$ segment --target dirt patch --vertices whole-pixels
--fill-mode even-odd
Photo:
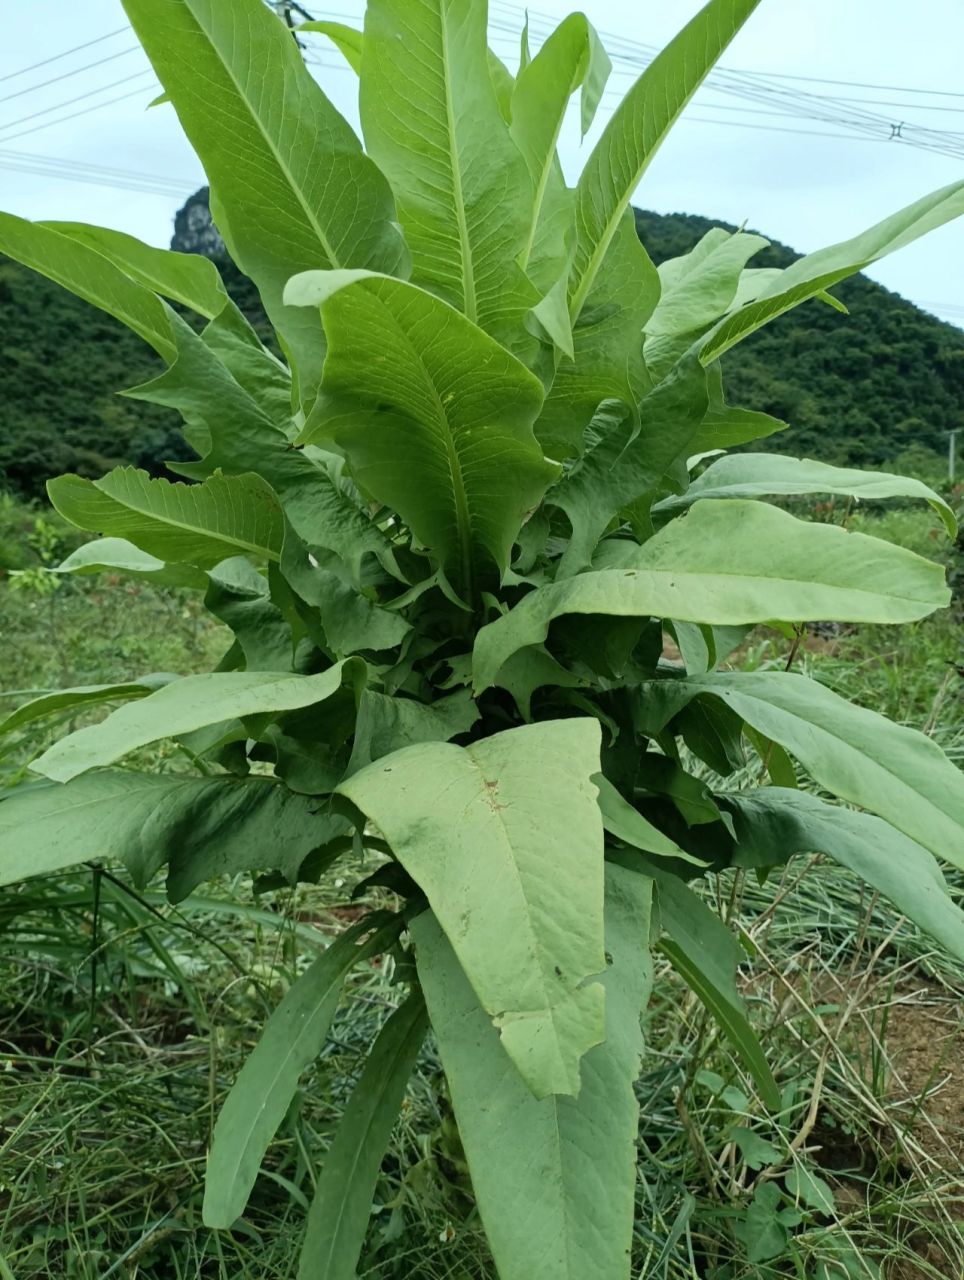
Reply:
[[[887,1091],[898,1115],[925,1152],[947,1171],[950,1176],[958,1178],[964,1192],[964,1012],[960,1004],[949,1003],[946,998],[930,1003],[904,1003],[898,997],[890,1008],[882,1042],[892,1068]]]

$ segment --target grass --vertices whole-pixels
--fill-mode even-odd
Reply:
[[[214,1117],[267,1013],[293,978],[355,910],[344,905],[366,870],[352,864],[319,886],[253,897],[250,882],[218,883],[173,909],[157,887],[136,895],[119,876],[88,869],[23,884],[0,898],[0,1280],[282,1280],[295,1280],[297,1251],[313,1180],[368,1044],[396,1000],[389,959],[357,971],[324,1054],[305,1077],[242,1221],[229,1233],[206,1230],[199,1219],[205,1154]],[[633,1280],[847,1280],[944,1278],[964,1276],[964,1119],[953,1100],[964,1096],[960,1026],[964,971],[941,958],[892,908],[819,859],[797,859],[770,883],[722,878],[721,898],[739,903],[739,924],[754,946],[743,979],[753,1022],[762,1036],[784,1097],[779,1115],[768,1115],[742,1070],[672,973],[660,967],[646,1023],[647,1049],[639,1090],[646,1181],[638,1184]],[[59,527],[37,534],[35,517],[0,505],[0,555],[36,571],[35,584],[0,585],[4,691],[122,678],[149,669],[202,670],[220,655],[225,639],[189,598],[92,578],[42,595],[42,563],[70,545]],[[429,1043],[418,1065],[378,1187],[373,1223],[359,1275],[369,1280],[494,1280],[438,1062]],[[864,628],[805,642],[796,661],[840,691],[930,733],[964,761],[958,620],[948,613],[906,629]],[[934,553],[930,516],[898,509],[885,516],[854,516],[850,524]],[[785,662],[787,641],[761,633],[742,657],[748,665]],[[22,742],[7,760],[7,775],[25,760]]]

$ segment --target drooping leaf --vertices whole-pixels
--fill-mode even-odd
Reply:
[[[345,453],[359,487],[396,509],[462,592],[472,594],[476,573],[488,563],[505,569],[513,541],[527,512],[536,505],[558,469],[544,458],[531,429],[542,400],[542,385],[525,367],[474,324],[431,294],[406,283],[365,273],[311,273],[293,279],[285,295],[289,302],[321,308],[329,344],[322,394],[302,438],[310,443],[332,443]]]
[[[749,302],[713,329],[701,349],[701,360],[708,363],[778,316],[925,234],[964,213],[964,182],[958,181],[925,196],[852,239],[805,256],[794,263],[770,282],[755,301]]]
[[[534,1098],[518,1075],[439,926],[430,913],[419,915],[411,924],[419,970],[483,1221],[501,1280],[629,1280],[633,1218],[638,1107],[633,1088],[641,1053],[640,1016],[648,998],[653,972],[648,944],[651,886],[645,879],[612,864],[606,867],[606,951],[611,960],[602,979],[606,1002],[606,1039],[583,1057],[579,1095]]]
[[[776,619],[795,622],[835,618],[856,621],[907,621],[927,615],[949,602],[942,568],[901,548],[833,526],[804,523],[770,505],[755,502],[706,500],[695,504],[684,520],[674,520],[643,546],[622,557],[619,568],[595,570],[533,591],[509,612],[478,631],[473,655],[476,691],[491,685],[501,666],[518,648],[544,642],[553,619],[566,614],[660,617],[725,626]]]
[[[535,345],[524,328],[524,315],[539,297],[516,261],[525,245],[532,191],[528,171],[501,112],[489,66],[485,0],[369,0],[365,20],[365,54],[361,72],[360,111],[367,150],[389,179],[412,258],[413,280],[434,291],[512,351],[521,352]]]
[[[320,380],[325,347],[317,316],[282,305],[285,280],[302,269],[355,267],[394,272],[404,270],[404,248],[396,226],[391,190],[349,127],[311,76],[287,27],[259,0],[236,0],[228,5],[212,0],[125,0],[124,8],[209,178],[215,220],[236,264],[256,283],[269,315],[298,371],[301,401],[310,405]]]
[[[964,962],[964,912],[951,898],[937,862],[928,851],[879,818],[829,804],[804,791],[765,786],[751,793],[730,795],[725,800],[733,815],[737,838],[733,861],[738,865],[763,867],[781,864],[797,852],[823,852],[885,895],[896,908],[939,942],[952,955]]]
[[[280,564],[284,579],[298,596],[318,610],[324,635],[317,640],[336,657],[363,651],[381,651],[397,647],[411,629],[410,624],[397,612],[380,606],[367,595],[361,593],[330,567],[319,563],[306,545],[288,537]],[[352,553],[360,557],[360,549]],[[371,540],[364,549],[371,549]]]
[[[115,701],[122,702],[143,697],[179,677],[168,674],[151,674],[134,681],[124,683],[102,684],[63,689],[39,696],[21,705],[0,722],[0,737],[24,726],[63,711],[70,712]]]
[[[127,539],[144,551],[164,561],[183,562],[205,569],[233,555],[246,554],[277,560],[280,556],[284,532],[283,514],[273,490],[255,473],[238,476],[215,475],[198,485],[189,485],[150,477],[145,471],[121,466],[96,482],[73,475],[62,476],[47,483],[51,502],[63,517],[84,530]]]
[[[298,24],[296,30],[300,33],[317,33],[327,36],[344,57],[356,74],[360,74],[362,56],[364,45],[364,37],[362,32],[344,23],[331,20],[312,20]]]
[[[684,494],[667,497],[654,506],[657,511],[677,510],[705,498],[750,498],[760,496],[785,496],[825,493],[841,494],[863,500],[883,499],[893,497],[914,497],[927,501],[939,515],[950,537],[955,536],[957,525],[953,510],[943,498],[919,480],[888,473],[837,467],[814,460],[769,453],[742,453],[713,461],[692,483]]]
[[[524,726],[496,734],[464,748],[442,743],[417,744],[380,759],[338,787],[381,830],[396,856],[424,892],[482,1004],[501,1031],[501,1043],[536,1097],[579,1091],[579,1060],[604,1035],[603,988],[585,980],[603,971],[603,829],[592,778],[599,770],[600,730],[596,720],[581,718]]]
[[[365,664],[358,659],[350,659],[315,675],[303,676],[261,672],[219,672],[188,676],[162,688],[146,698],[120,708],[98,724],[80,729],[52,746],[31,765],[34,770],[62,783],[92,768],[106,766],[140,747],[229,719],[260,714],[275,714],[321,703],[341,689],[343,683],[358,684],[364,680]]]
[[[86,575],[103,572],[115,572],[140,578],[162,586],[206,588],[209,576],[203,571],[187,564],[169,563],[142,550],[123,538],[103,537],[84,544],[65,558],[53,571],[60,573]]]
[[[599,803],[604,829],[619,840],[633,847],[658,856],[665,856],[698,862],[639,813],[603,775],[598,775],[593,779],[599,791]]]
[[[183,305],[210,319],[232,306],[215,262],[200,254],[177,252],[149,245],[128,234],[111,229],[81,223],[61,221],[48,221],[38,224],[98,252],[133,280],[153,292]]]
[[[321,1051],[341,995],[345,975],[359,962],[390,947],[400,929],[402,921],[384,912],[365,918],[337,938],[292,985],[270,1017],[255,1048],[246,1059],[217,1119],[208,1160],[203,1207],[204,1224],[218,1228],[229,1228],[243,1212],[266,1151],[295,1094],[300,1076]]]
[[[266,778],[239,779],[228,775],[202,777],[172,774],[148,774],[116,769],[93,772],[64,784],[37,781],[7,791],[0,803],[0,883],[9,883],[93,860],[122,860],[139,886],[146,884],[161,866],[168,864],[168,894],[172,901],[180,901],[205,879],[250,870],[278,869],[292,882],[304,858],[325,839],[325,825],[315,813],[316,803]]]
[[[31,268],[124,323],[150,345],[168,362],[174,359],[176,350],[171,331],[170,310],[155,293],[139,284],[92,247],[41,223],[33,223],[8,213],[0,213],[0,252]]]
[[[716,672],[686,680],[654,682],[641,688],[637,709],[638,724],[642,732],[656,732],[696,696],[718,696],[759,732],[783,746],[821,786],[843,799],[879,815],[939,857],[964,868],[964,775],[952,764],[932,739],[917,731],[894,723],[870,710],[855,705],[807,677],[793,673],[760,671],[752,672]]]
[[[233,557],[222,562],[210,571],[205,603],[207,610],[231,629],[243,654],[245,670],[283,672],[291,669],[294,657],[295,641],[290,624],[270,596],[268,580],[244,557]]]
[[[379,1169],[405,1093],[406,1086],[429,1024],[422,995],[416,992],[386,1021],[373,1046],[325,1158],[308,1217],[298,1276],[300,1280],[356,1280],[356,1269],[367,1231]]]

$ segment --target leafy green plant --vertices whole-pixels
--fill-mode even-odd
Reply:
[[[5,881],[91,859],[120,858],[140,884],[165,866],[172,901],[219,873],[265,872],[264,884],[317,879],[343,855],[368,852],[389,908],[364,916],[291,985],[238,1079],[213,1136],[204,1200],[207,1223],[226,1228],[242,1215],[265,1151],[330,1023],[347,973],[366,955],[391,952],[407,998],[379,1032],[316,1186],[300,1276],[351,1277],[363,1243],[378,1166],[427,1026],[435,1033],[481,1216],[502,1280],[628,1277],[633,1221],[641,1025],[657,946],[722,1026],[769,1109],[779,1112],[781,1092],[743,1010],[736,979],[743,947],[688,882],[736,866],[765,873],[798,852],[826,852],[889,896],[958,957],[964,956],[964,917],[946,892],[937,857],[963,867],[964,779],[932,741],[791,672],[721,670],[753,625],[830,619],[898,624],[923,617],[949,602],[941,566],[876,538],[798,519],[758,498],[811,492],[927,499],[954,529],[947,504],[921,483],[749,453],[715,462],[691,483],[698,458],[780,431],[783,423],[724,401],[718,357],[766,324],[964,210],[964,182],[919,200],[865,233],[776,272],[745,267],[762,238],[711,231],[690,254],[654,268],[636,235],[629,201],[657,147],[758,0],[711,0],[628,91],[570,190],[554,153],[562,117],[576,88],[589,127],[609,65],[583,17],[570,17],[514,77],[487,49],[485,5],[467,0],[371,0],[363,34],[325,26],[358,68],[365,149],[307,72],[291,34],[258,0],[124,0],[128,14],[209,176],[216,219],[236,264],[256,282],[287,362],[270,355],[227,296],[213,265],[96,228],[0,217],[0,248],[124,321],[167,362],[166,373],[127,395],[180,410],[195,459],[175,464],[191,486],[121,468],[95,482],[71,475],[50,483],[51,501],[69,522],[102,536],[60,566],[65,573],[118,572],[196,589],[236,639],[214,673],[65,691],[13,713],[18,726],[93,700],[123,705],[47,748],[0,806]],[[183,769],[138,770],[136,753],[164,739],[180,744]],[[741,793],[726,783],[745,763],[748,743],[774,784]],[[823,788],[860,812],[797,790],[790,756]],[[759,1209],[785,1233],[798,1216],[763,1189]],[[673,634],[683,662],[662,659],[664,629]],[[715,788],[685,767],[692,755],[712,770]],[[206,321],[200,333],[168,304],[173,300]]]

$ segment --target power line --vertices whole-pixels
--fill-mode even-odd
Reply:
[[[163,196],[169,198],[182,198],[196,189],[197,183],[178,185],[148,183],[140,180],[126,181],[118,177],[101,177],[94,174],[65,172],[36,165],[21,163],[10,163],[0,158],[0,170],[14,171],[43,177],[77,182],[120,190]]]
[[[59,60],[74,53],[101,43],[131,29],[129,26],[124,26],[94,39],[81,44],[13,72],[0,76],[0,83],[15,78]]]
[[[72,121],[79,117],[129,99],[147,92],[155,93],[160,90],[160,86],[156,84],[152,87],[138,88],[127,93],[78,111],[12,135],[0,136],[0,142],[8,142],[63,123]]]
[[[904,121],[898,121],[824,95],[817,95],[780,85],[780,78],[762,73],[743,73],[720,66],[707,77],[704,88],[737,96],[762,105],[780,107],[780,113],[805,118],[850,130],[877,140],[893,140],[957,159],[964,159],[964,136],[952,131],[934,129]],[[654,47],[608,33],[601,33],[615,59],[640,70],[648,66],[656,52]],[[543,35],[553,28],[553,21],[546,16],[529,11],[530,28]],[[502,0],[494,0],[494,6],[507,14],[522,16],[517,7]],[[507,16],[492,23],[498,29],[509,30]],[[510,30],[515,34],[515,22]]]
[[[119,52],[94,61],[52,78],[0,98],[0,104],[42,89],[83,72],[102,65],[139,50],[140,45],[133,45]]]
[[[825,84],[851,88],[864,88],[878,91],[897,92],[918,95],[927,95],[958,98],[964,98],[964,92],[927,89],[912,87],[887,85],[791,74],[787,73],[767,73],[746,70],[739,72],[746,75]]]
[[[41,116],[85,100],[98,94],[152,73],[150,68],[145,68],[140,71],[90,90],[71,99],[62,101],[40,110],[14,120],[0,123],[0,141],[4,140],[2,131],[33,120]],[[75,114],[85,114],[81,112]]]
[[[163,176],[8,150],[0,150],[0,168],[50,177],[127,189],[144,189],[159,194],[180,196],[195,189],[198,183],[184,181]]]

